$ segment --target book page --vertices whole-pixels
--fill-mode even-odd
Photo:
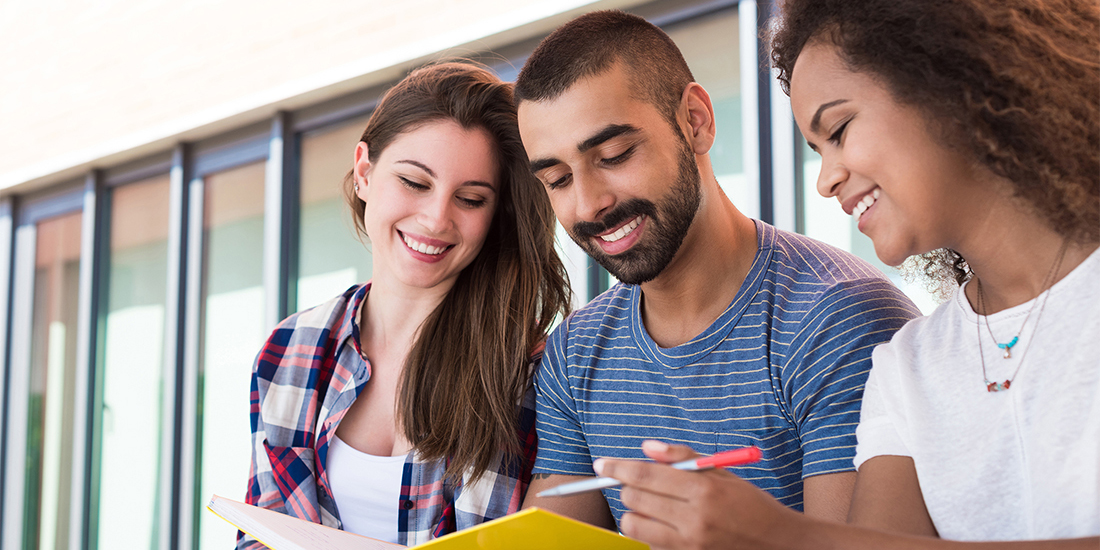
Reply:
[[[208,505],[210,510],[238,528],[274,550],[388,550],[404,548],[404,546],[354,534],[296,518],[281,513],[250,505],[214,495]]]

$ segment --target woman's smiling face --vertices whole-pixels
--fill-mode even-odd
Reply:
[[[956,248],[958,241],[965,238],[990,195],[989,172],[961,152],[952,149],[930,130],[931,125],[919,109],[897,102],[885,86],[868,73],[853,72],[844,63],[835,46],[822,40],[812,40],[802,51],[791,74],[790,97],[795,120],[811,147],[823,157],[817,187],[820,195],[837,198],[845,212],[857,218],[859,230],[872,238],[878,257],[887,265],[899,265],[909,256],[944,247]]]
[[[366,144],[360,143],[356,151],[355,180],[358,186],[357,194],[365,203],[364,224],[372,246],[374,280],[391,280],[410,287],[434,288],[443,283],[448,290],[461,271],[470,264],[480,251],[490,228],[497,205],[500,182],[495,145],[487,132],[480,128],[466,129],[449,120],[439,120],[422,125],[397,136],[371,164],[368,158]]]

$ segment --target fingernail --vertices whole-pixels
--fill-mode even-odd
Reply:
[[[593,464],[593,469],[597,475],[602,475],[602,472],[604,464],[604,459],[601,458],[596,460]]]
[[[645,440],[642,444],[643,447],[653,451],[661,451],[659,452],[667,451],[670,447],[669,445],[661,441],[655,440]]]

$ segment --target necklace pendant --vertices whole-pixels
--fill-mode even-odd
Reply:
[[[1015,335],[1012,340],[1006,343],[997,343],[998,348],[1004,350],[1003,358],[1007,359],[1011,358],[1011,348],[1017,344],[1019,337]]]
[[[987,392],[991,393],[996,392],[1007,390],[1011,387],[1011,380],[1005,380],[1003,383],[991,382],[987,381]]]

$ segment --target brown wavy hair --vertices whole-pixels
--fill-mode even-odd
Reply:
[[[787,93],[796,60],[807,43],[821,39],[835,45],[850,70],[874,75],[898,101],[924,112],[949,146],[969,152],[975,160],[1012,183],[1015,194],[1054,230],[1078,242],[1100,241],[1100,8],[1095,1],[1067,0],[784,0],[770,26],[771,60]],[[970,275],[964,259],[955,251],[944,249],[922,255],[919,260],[907,262],[937,280],[963,282]]]
[[[530,171],[528,158],[520,140],[511,84],[503,82],[483,66],[466,61],[438,63],[415,70],[385,94],[369,120],[360,140],[368,145],[369,161],[376,162],[381,152],[401,134],[438,120],[451,120],[466,129],[484,129],[491,137],[496,151],[500,185],[498,205],[481,251],[457,278],[453,288],[423,324],[405,362],[396,406],[399,428],[424,459],[448,459],[447,474],[452,479],[471,469],[475,480],[491,467],[498,451],[519,454],[517,405],[531,383],[530,357],[544,339],[551,322],[568,314],[571,298],[565,270],[554,248],[554,216],[546,192]],[[363,220],[365,203],[356,196],[350,172],[342,186],[359,235],[366,236]]]

